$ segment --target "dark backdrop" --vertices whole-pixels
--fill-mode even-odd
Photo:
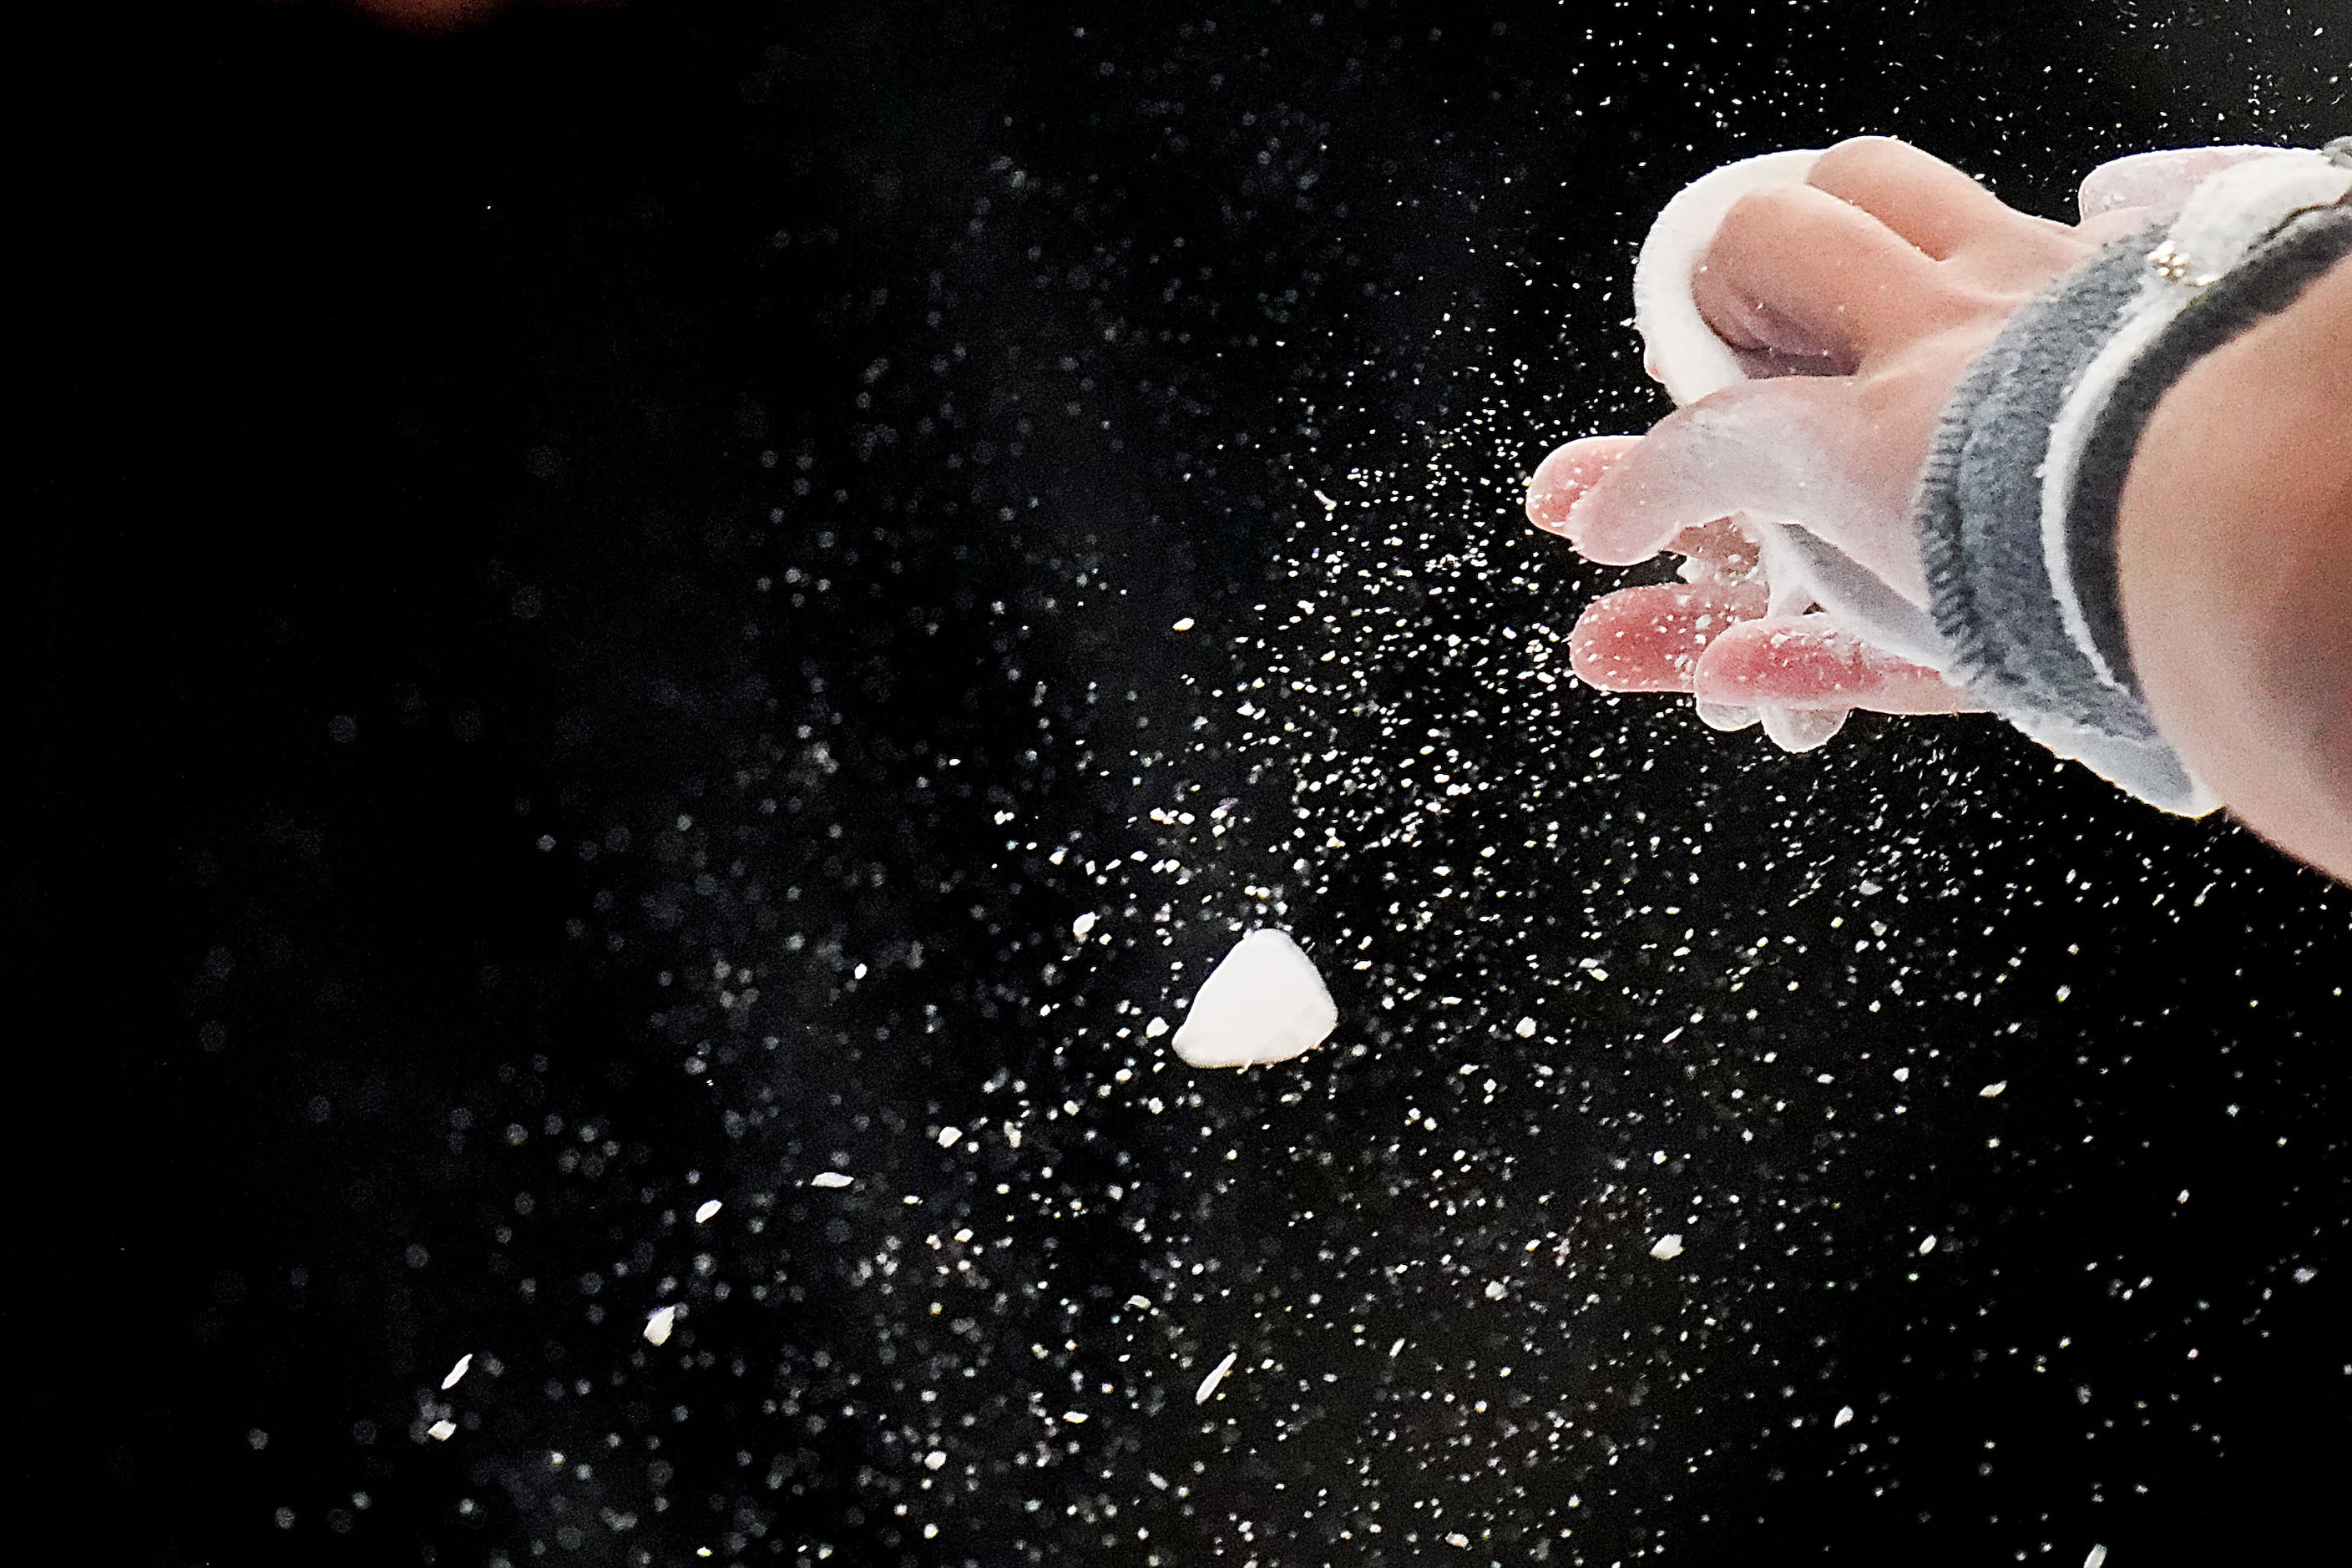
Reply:
[[[2091,163],[2154,143],[2315,140],[2345,129],[2345,17],[2270,4],[2085,12],[2045,5],[1412,8],[1274,1],[1244,7],[683,6],[518,14],[458,37],[404,38],[305,6],[80,14],[19,59],[37,83],[16,249],[30,261],[9,894],[17,1133],[12,1341],[36,1387],[17,1424],[17,1535],[120,1563],[1254,1563],[1905,1561],[2195,1563],[2332,1521],[2347,1447],[2347,899],[2225,825],[2160,818],[1988,724],[1856,721],[1830,751],[1797,760],[1556,676],[1576,605],[1610,584],[1516,521],[1520,477],[1557,439],[1655,418],[1623,321],[1631,247],[1667,194],[1728,156],[1872,130],[1909,135],[2053,216]],[[1154,1033],[1245,923],[1295,930],[1334,984],[1341,1031],[1298,1063],[1242,1076],[1186,1073]]]

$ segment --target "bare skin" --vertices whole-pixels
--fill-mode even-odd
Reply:
[[[1960,172],[1905,143],[1866,137],[1825,152],[1803,188],[1750,195],[1727,216],[1694,285],[1701,313],[1720,336],[1777,373],[1679,409],[1643,437],[1572,441],[1541,464],[1528,489],[1529,518],[1604,564],[1633,564],[1664,551],[1685,557],[1684,584],[1608,595],[1587,612],[1570,643],[1579,675],[1606,689],[1691,691],[1704,704],[1950,713],[1970,705],[1932,673],[1854,642],[1817,616],[1765,616],[1751,547],[1727,518],[1748,508],[1798,516],[1917,603],[1926,594],[1908,521],[1910,492],[1948,389],[2020,303],[2137,219],[2127,212],[2072,227],[2014,212]],[[2126,628],[2151,706],[2189,763],[2256,832],[2334,876],[2352,880],[2352,266],[2339,267],[2296,304],[2192,369],[2158,405],[2121,500],[2119,549]]]
[[[2150,707],[2187,762],[2254,832],[2340,880],[2352,882],[2352,260],[2317,280],[2297,302],[2193,366],[2161,401],[2141,440],[2120,501],[2118,562],[2127,634]]]

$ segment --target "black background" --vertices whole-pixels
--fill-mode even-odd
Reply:
[[[1911,136],[2053,216],[2091,163],[2151,144],[2323,139],[2345,120],[2344,16],[2262,4],[2070,19],[2048,5],[1408,8],[1325,2],[1241,7],[692,6],[527,13],[429,39],[299,6],[79,15],[20,62],[37,80],[18,236],[29,403],[15,591],[16,1213],[11,1337],[36,1385],[18,1424],[18,1529],[102,1563],[739,1563],[1849,1561],[2205,1562],[2332,1521],[2347,1445],[2346,898],[2225,825],[2160,818],[1991,727],[1860,721],[1809,759],[1534,673],[1580,602],[1609,584],[1516,521],[1520,477],[1559,438],[1655,418],[1622,321],[1632,247],[1667,194],[1727,157],[1871,130]],[[1339,994],[1341,1034],[1299,1063],[1244,1076],[1189,1075],[1150,1040],[1240,924],[1297,930]],[[689,1306],[661,1353],[635,1332],[659,1299]],[[1190,1396],[1227,1349],[1241,1361],[1212,1405]]]

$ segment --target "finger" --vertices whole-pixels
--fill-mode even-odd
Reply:
[[[1851,466],[1841,455],[1860,418],[1852,381],[1807,377],[1743,384],[1711,395],[1667,417],[1633,447],[1616,454],[1602,473],[1574,498],[1561,529],[1582,554],[1597,563],[1624,566],[1644,561],[1688,529],[1744,511],[1775,521],[1801,521],[1840,543],[1836,523],[1879,510],[1898,517],[1907,514],[1905,494],[1881,496],[1846,471]]]
[[[1895,714],[1937,714],[1973,710],[1979,706],[1931,669],[1902,660],[1838,628],[1828,616],[1810,615],[1747,619],[1712,637],[1692,668],[1692,689],[1700,700],[1714,706],[1837,711],[1856,708]]]
[[[1570,666],[1577,677],[1601,689],[1616,691],[1690,691],[1695,668],[1708,646],[1744,619],[1762,614],[1766,599],[1762,590],[1752,586],[1674,584],[1617,591],[1588,606],[1570,633]]]
[[[2078,208],[2084,224],[2108,219],[2119,223],[2116,233],[2174,217],[2196,186],[2215,173],[2252,158],[2278,155],[2282,149],[2253,146],[2209,146],[2149,152],[2112,160],[2095,168],[2081,182]],[[2133,216],[2126,221],[2115,216],[2126,213]]]
[[[1846,708],[1801,709],[1773,707],[1760,710],[1763,727],[1769,738],[1784,752],[1803,752],[1818,748],[1839,732],[1852,710]]]
[[[1733,519],[1726,517],[1683,529],[1665,547],[1686,560],[1679,574],[1686,582],[1728,584],[1748,582],[1756,577],[1760,553],[1759,542]]]
[[[1734,346],[1826,356],[1852,364],[1919,336],[1924,314],[1932,319],[1950,293],[1932,258],[1865,211],[1809,184],[1752,192],[1733,206],[1710,244],[1693,281],[1694,298],[1709,326]]]
[[[2009,207],[1967,174],[1915,146],[1891,138],[1861,136],[1826,149],[1809,173],[1806,184],[1869,214],[1896,236],[1932,258],[1944,259],[1972,242],[1996,237],[2032,220]]]
[[[1566,443],[1544,458],[1530,479],[1526,500],[1527,515],[1533,525],[1556,533],[1564,532],[1567,517],[1574,503],[1617,460],[1641,442],[1639,437],[1615,436],[1585,438]]]

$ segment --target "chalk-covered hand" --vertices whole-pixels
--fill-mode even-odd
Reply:
[[[1835,145],[1815,159],[1802,182],[1751,191],[1731,205],[1690,277],[1697,313],[1749,378],[1696,399],[1642,436],[1573,440],[1543,460],[1528,487],[1528,516],[1599,563],[1630,566],[1665,551],[1683,556],[1682,582],[1610,594],[1587,609],[1570,638],[1573,668],[1603,689],[1691,691],[1707,722],[1729,730],[1759,721],[1790,751],[1822,744],[1854,708],[1896,713],[1947,713],[1975,706],[1931,668],[1901,656],[1879,627],[1926,617],[1927,591],[1911,518],[1916,486],[1945,401],[1972,360],[2020,305],[2110,238],[2165,216],[2229,149],[2152,155],[2104,166],[2083,188],[2084,224],[2066,226],[2012,210],[1957,168],[1902,142],[1869,137]],[[1879,596],[1889,615],[1841,614],[1806,562],[1826,563]]]

